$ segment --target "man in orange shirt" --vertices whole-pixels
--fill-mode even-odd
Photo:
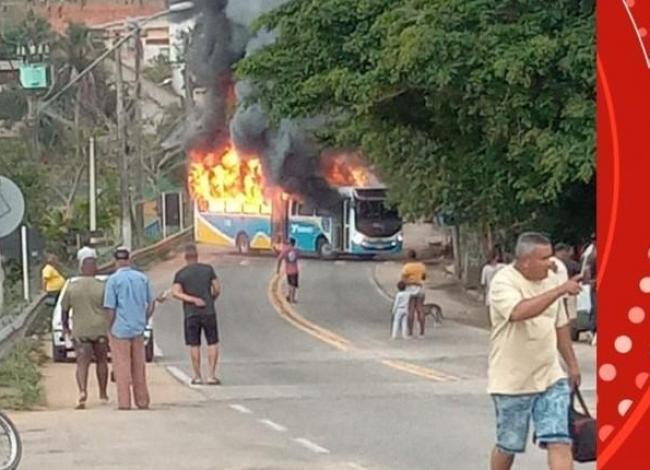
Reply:
[[[406,291],[411,294],[411,300],[409,306],[408,327],[409,335],[412,336],[416,314],[420,329],[420,337],[424,337],[425,326],[424,303],[425,296],[423,288],[424,281],[426,278],[426,266],[422,263],[417,261],[417,256],[415,250],[409,250],[407,255],[408,261],[402,268],[401,280],[406,284]]]

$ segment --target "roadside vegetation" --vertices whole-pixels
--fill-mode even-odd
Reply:
[[[43,404],[44,398],[44,393],[41,381],[42,377],[41,367],[48,359],[46,354],[42,351],[40,341],[31,338],[27,338],[19,341],[16,345],[0,362],[0,409],[27,410]]]

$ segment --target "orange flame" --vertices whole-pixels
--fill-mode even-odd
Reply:
[[[336,154],[326,154],[321,157],[321,172],[330,185],[336,187],[347,186],[366,187],[376,181],[376,178],[360,155],[356,153],[340,153]]]
[[[265,189],[264,179],[260,160],[256,158],[242,159],[233,148],[228,148],[220,154],[216,151],[205,153],[193,150],[190,154],[191,160],[188,171],[188,185],[191,196],[197,203],[200,210],[213,212],[254,213],[271,213],[271,206],[269,194]]]

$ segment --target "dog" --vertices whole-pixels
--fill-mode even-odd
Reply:
[[[423,305],[424,309],[425,320],[427,316],[431,316],[433,319],[435,324],[442,324],[444,317],[442,309],[438,304],[434,303],[428,303]]]

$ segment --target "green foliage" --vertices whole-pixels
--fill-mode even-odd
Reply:
[[[509,227],[532,218],[538,212],[560,205],[570,185],[591,183],[594,178],[594,123],[595,103],[593,2],[560,0],[550,8],[543,2],[524,0],[292,0],[259,20],[257,26],[276,30],[276,44],[259,50],[239,63],[236,73],[257,85],[257,96],[275,123],[284,117],[329,116],[331,124],[318,135],[326,145],[359,147],[379,169],[403,215],[417,218],[443,212],[482,227]],[[595,199],[586,205],[593,214]]]
[[[0,173],[15,182],[21,190],[25,198],[25,214],[26,220],[29,224],[37,226],[41,223],[43,215],[46,211],[48,204],[51,200],[47,190],[47,177],[40,170],[38,161],[32,159],[25,143],[20,139],[0,139]]]
[[[113,129],[114,92],[109,88],[107,75],[102,66],[98,66],[49,106],[39,117],[37,124],[38,146],[27,145],[32,139],[31,130],[26,128],[23,139],[0,140],[0,157],[2,173],[16,180],[25,194],[27,203],[26,214],[27,220],[46,240],[50,251],[66,256],[65,242],[73,232],[88,230],[88,204],[86,196],[78,197],[80,190],[85,188],[87,179],[88,141],[91,136],[96,136],[98,156],[110,154],[108,148],[102,150],[104,137]],[[104,46],[94,33],[83,25],[70,24],[64,35],[54,34],[45,20],[30,14],[25,21],[8,30],[1,40],[4,51],[34,39],[37,43],[46,41],[50,43],[53,85],[52,93],[61,88],[103,52]],[[97,206],[98,228],[110,232],[114,224],[118,199],[115,163],[106,158],[97,158],[97,185],[99,193]],[[25,93],[16,86],[0,95],[0,108],[10,122],[22,119],[25,113]]]
[[[43,390],[40,382],[42,377],[40,366],[45,362],[45,356],[40,350],[38,342],[30,339],[24,339],[17,344],[0,363],[0,406],[4,409],[29,409],[43,402]]]
[[[19,121],[24,118],[27,113],[27,101],[24,92],[17,87],[11,86],[0,93],[0,121],[8,121],[8,124],[12,124]]]
[[[153,64],[143,69],[143,76],[148,80],[154,83],[158,84],[162,82],[166,79],[171,77],[172,73],[171,63],[169,59],[166,55],[160,54],[153,59]]]
[[[26,15],[24,20],[9,28],[0,35],[0,59],[12,59],[16,58],[16,50],[19,45],[36,44],[41,44],[53,41],[54,36],[46,19],[36,15],[31,11]]]

